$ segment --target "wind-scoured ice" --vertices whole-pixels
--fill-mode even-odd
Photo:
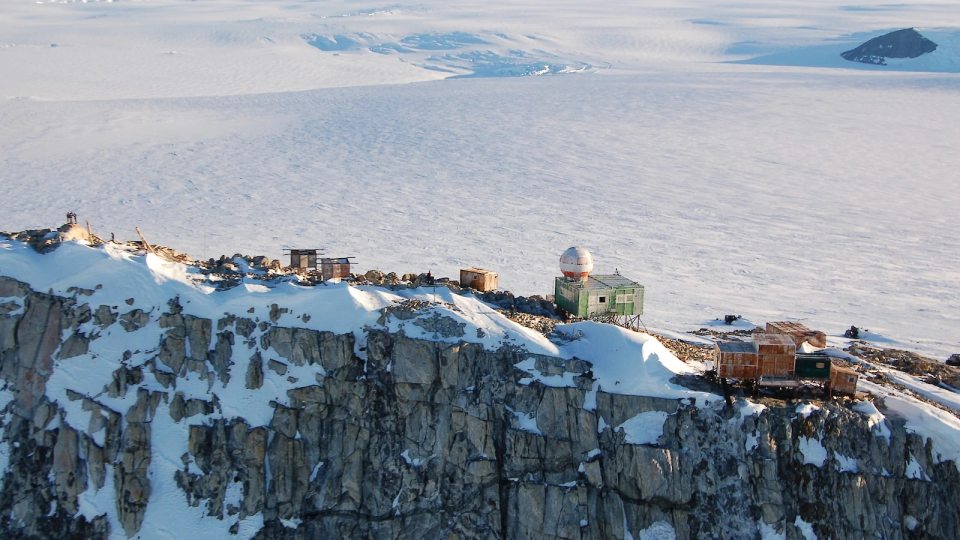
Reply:
[[[530,41],[527,37],[515,39],[503,33],[493,33],[486,37],[461,31],[454,31],[445,33],[424,33],[407,35],[395,41],[386,40],[381,36],[366,33],[326,35],[306,34],[302,38],[310,45],[325,52],[336,52],[365,50],[383,55],[396,55],[424,69],[446,73],[455,78],[504,77],[520,77],[583,72],[592,67],[589,63],[562,59],[558,54],[539,49],[525,50],[512,48],[519,40]]]

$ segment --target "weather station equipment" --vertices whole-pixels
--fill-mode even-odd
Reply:
[[[644,287],[638,283],[619,274],[592,274],[594,266],[593,256],[586,248],[574,246],[564,251],[560,258],[560,270],[563,275],[555,278],[555,302],[559,311],[566,316],[582,319],[589,319],[612,323],[636,330],[642,325],[639,317],[643,312]]]

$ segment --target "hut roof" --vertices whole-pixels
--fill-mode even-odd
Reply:
[[[588,277],[586,281],[568,281],[568,283],[582,289],[595,290],[605,290],[619,288],[640,288],[642,285],[630,279],[618,274],[612,274],[608,275],[592,275]]]
[[[470,272],[480,274],[497,274],[497,272],[490,270],[477,267],[469,267],[467,268],[463,268],[462,271]]]
[[[756,353],[753,342],[735,341],[721,341],[716,343],[717,346],[721,353]]]
[[[759,345],[781,345],[795,347],[795,344],[793,340],[790,336],[784,334],[766,333],[760,333],[753,336],[754,341]]]

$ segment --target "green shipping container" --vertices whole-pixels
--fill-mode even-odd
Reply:
[[[824,355],[804,355],[798,354],[796,357],[795,372],[797,377],[803,379],[807,379],[828,380],[830,376],[830,369],[831,365],[830,358]]]

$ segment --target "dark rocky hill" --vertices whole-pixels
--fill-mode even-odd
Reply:
[[[912,28],[908,28],[888,33],[871,39],[853,49],[841,53],[842,57],[848,61],[880,65],[886,65],[887,58],[916,58],[924,54],[935,51],[938,45],[925,37]]]

